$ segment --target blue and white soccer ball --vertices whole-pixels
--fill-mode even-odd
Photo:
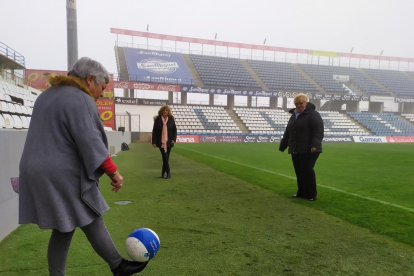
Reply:
[[[158,236],[153,230],[146,228],[140,228],[133,231],[128,237],[126,241],[126,251],[130,258],[138,262],[145,262],[150,260],[155,257],[160,247],[160,241]]]

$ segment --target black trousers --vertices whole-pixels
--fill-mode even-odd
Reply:
[[[292,160],[294,167],[297,179],[297,183],[298,189],[297,193],[298,197],[308,198],[314,198],[317,196],[316,183],[316,176],[314,171],[314,167],[319,156],[319,153],[311,153],[307,154],[291,154]]]
[[[171,147],[167,147],[167,152],[164,151],[164,148],[159,147],[162,156],[163,162],[162,171],[162,175],[164,175],[164,173],[170,173],[169,160],[170,153],[171,151]]]
[[[99,217],[91,223],[81,228],[94,249],[99,255],[103,259],[108,263],[111,269],[116,268],[121,263],[122,259],[121,255],[117,250],[106,227],[102,217]],[[48,252],[49,276],[62,276],[66,275],[65,269],[67,256],[72,239],[75,230],[63,233],[57,230],[53,230],[49,241]]]

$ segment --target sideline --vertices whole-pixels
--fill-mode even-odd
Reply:
[[[328,189],[339,192],[345,194],[353,196],[385,205],[394,207],[408,211],[414,213],[414,209],[391,203],[381,200],[369,197],[364,196],[357,194],[349,192],[333,187],[318,183],[317,185],[320,187]],[[192,150],[182,147],[179,148],[182,149],[211,157],[232,163],[250,168],[261,171],[280,176],[291,179],[296,180],[296,177],[294,177],[283,174],[268,170],[248,165],[238,162],[230,160],[216,156],[193,150]]]

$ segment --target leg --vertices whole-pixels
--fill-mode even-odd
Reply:
[[[304,190],[303,175],[301,172],[301,166],[302,168],[301,159],[301,155],[297,154],[291,154],[291,156],[297,179],[297,183],[298,189],[296,195],[297,193],[297,197],[303,197],[305,192]]]
[[[111,269],[118,267],[122,260],[121,254],[117,251],[108,231],[105,225],[102,217],[99,217],[90,224],[81,228],[84,233],[94,249],[102,259],[104,259],[109,265]]]
[[[163,148],[159,147],[159,149],[161,153],[163,162],[162,171],[162,177],[164,177],[167,170],[166,169],[165,162],[166,164],[165,160],[166,156],[165,157],[165,152]]]
[[[54,230],[53,229],[51,237],[49,241],[48,250],[48,254],[49,276],[65,276],[65,267],[68,252],[74,232],[75,231],[64,233]]]
[[[169,158],[170,157],[171,149],[172,149],[171,147],[167,147],[167,151],[166,153],[167,157],[167,161],[166,168],[168,170],[166,170],[169,175],[170,173]]]
[[[305,154],[303,159],[304,161],[303,171],[304,179],[304,183],[306,191],[307,198],[316,198],[317,194],[316,185],[316,175],[314,169],[314,167],[319,156],[319,153],[312,153],[310,154]]]

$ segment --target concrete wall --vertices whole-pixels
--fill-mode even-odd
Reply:
[[[132,117],[131,127],[131,131],[136,132],[152,132],[154,121],[153,117],[158,114],[158,110],[159,110],[161,106],[127,105],[120,104],[116,104],[115,107],[116,113],[117,127],[121,126],[125,126],[125,130],[129,130],[128,119],[124,117],[118,115],[126,115],[126,111],[130,113]],[[124,118],[126,119],[124,123]]]
[[[18,194],[13,191],[10,179],[12,177],[18,177],[19,173],[19,164],[27,134],[27,131],[23,130],[0,130],[0,201],[0,241],[4,238],[19,226],[18,221]],[[124,142],[130,145],[131,141],[131,133],[129,132],[122,133],[113,131],[115,132],[106,132],[108,139],[109,147],[113,149],[115,153],[119,152],[121,149],[121,144]]]

